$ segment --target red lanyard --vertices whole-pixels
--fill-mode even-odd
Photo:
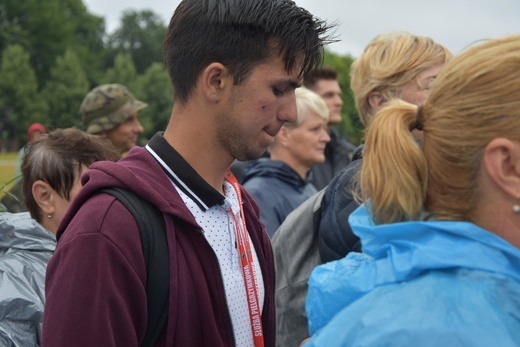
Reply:
[[[247,297],[251,325],[255,347],[264,347],[263,331],[259,305],[259,293],[253,261],[253,257],[249,240],[242,203],[240,188],[238,183],[235,177],[230,170],[228,170],[225,178],[233,187],[237,195],[238,201],[240,208],[240,214],[242,221],[242,231],[240,228],[238,219],[235,214],[231,211],[232,216],[233,215],[238,246]]]

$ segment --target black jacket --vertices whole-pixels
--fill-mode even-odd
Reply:
[[[318,191],[324,188],[330,183],[334,176],[343,170],[350,162],[350,155],[354,150],[356,146],[341,138],[338,132],[334,129],[330,129],[329,134],[331,139],[329,143],[327,143],[325,150],[325,157],[326,159],[324,163],[316,165],[311,168],[312,174],[311,181]]]
[[[351,163],[339,174],[335,176],[326,189],[321,208],[321,217],[318,226],[318,247],[321,259],[323,263],[344,258],[350,251],[361,252],[361,245],[358,237],[354,235],[348,221],[348,217],[359,205],[354,198],[353,192],[357,187],[357,174],[361,168],[362,160],[362,145],[355,150]]]

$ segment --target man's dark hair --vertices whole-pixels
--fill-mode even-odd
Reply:
[[[108,139],[98,136],[89,134],[77,129],[70,128],[68,129],[57,129],[28,144],[25,153],[22,163],[23,183],[23,192],[26,206],[32,218],[41,223],[42,218],[42,211],[32,195],[32,185],[38,180],[44,181],[62,197],[70,201],[70,192],[76,180],[82,169],[82,165],[90,166],[94,162],[102,160],[116,161],[120,158],[118,153]]]
[[[288,72],[294,67],[296,56],[303,55],[304,59],[300,74],[304,76],[307,72],[320,66],[322,62],[324,45],[335,41],[327,32],[335,25],[330,26],[290,0],[182,0],[171,19],[164,42],[164,62],[171,79],[177,102],[186,103],[194,87],[198,77],[205,67],[213,62],[219,62],[225,66],[233,76],[235,86],[241,84],[255,66],[279,55],[283,57],[285,67]]]
[[[317,82],[321,80],[337,80],[337,72],[335,68],[331,67],[321,67],[310,71],[306,74],[303,82],[304,86],[309,89],[313,89]]]

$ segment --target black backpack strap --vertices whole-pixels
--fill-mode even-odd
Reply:
[[[110,187],[102,190],[101,191],[117,198],[132,214],[138,225],[140,232],[145,263],[147,271],[147,282],[146,287],[147,297],[148,317],[147,330],[141,346],[153,346],[157,340],[167,321],[169,302],[169,258],[165,224],[162,212],[151,203],[141,198],[132,192],[121,188]]]

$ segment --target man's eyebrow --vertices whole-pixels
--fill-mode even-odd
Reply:
[[[303,83],[303,80],[301,79],[278,79],[273,81],[274,84],[284,84],[291,87],[296,88],[301,87]]]

